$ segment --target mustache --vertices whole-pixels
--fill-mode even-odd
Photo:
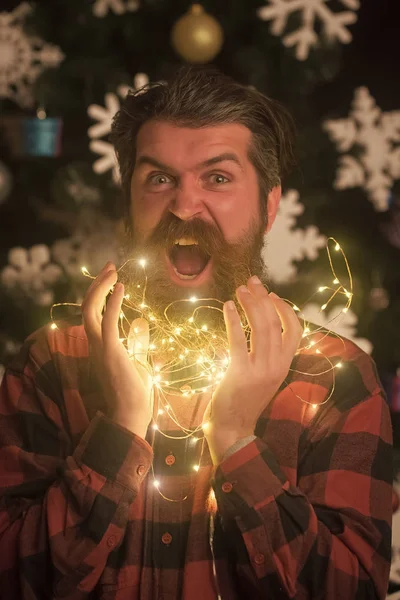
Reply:
[[[176,240],[185,237],[194,238],[198,243],[201,249],[211,254],[222,247],[226,244],[223,234],[218,228],[198,218],[191,219],[190,221],[183,221],[171,213],[169,216],[159,222],[146,243],[152,246],[169,247],[173,247]]]

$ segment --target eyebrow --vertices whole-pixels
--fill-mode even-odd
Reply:
[[[197,169],[211,166],[224,161],[231,161],[237,164],[242,171],[244,170],[243,166],[236,153],[226,152],[210,158],[196,165]],[[170,166],[165,164],[150,156],[146,155],[142,155],[137,159],[136,163],[136,167],[139,167],[143,165],[149,165],[163,170],[172,171],[176,171]]]

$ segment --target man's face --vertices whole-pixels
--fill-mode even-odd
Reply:
[[[194,295],[198,298],[214,298],[222,302],[234,297],[235,289],[241,284],[245,284],[249,276],[256,274],[266,285],[267,277],[261,254],[267,223],[274,219],[281,190],[274,189],[275,195],[268,207],[268,214],[261,215],[260,193],[256,170],[248,158],[251,131],[239,124],[218,125],[196,129],[176,126],[167,122],[148,121],[140,130],[137,137],[136,161],[131,183],[131,209],[132,229],[128,244],[129,258],[146,258],[147,283],[146,297],[150,306],[159,314],[171,302],[175,303],[168,312],[170,316],[183,314],[188,303],[179,301],[188,299]]]

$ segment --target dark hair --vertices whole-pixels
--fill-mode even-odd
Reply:
[[[268,193],[273,187],[280,184],[281,179],[294,164],[294,123],[288,112],[280,103],[265,96],[253,88],[241,84],[213,67],[195,67],[187,66],[179,69],[175,76],[167,82],[160,82],[148,85],[136,91],[131,90],[113,120],[111,136],[111,140],[114,145],[119,165],[125,211],[125,215],[129,215],[130,195],[130,185],[136,157],[136,138],[141,125],[150,120],[168,121],[178,126],[197,128],[230,123],[238,123],[247,127],[253,133],[248,155],[258,174],[260,193],[264,210]]]

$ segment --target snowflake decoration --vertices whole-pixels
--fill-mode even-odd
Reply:
[[[289,190],[281,199],[278,214],[271,230],[265,237],[266,244],[261,254],[267,266],[269,275],[274,282],[278,284],[288,283],[293,279],[296,273],[296,268],[293,262],[305,259],[313,260],[317,258],[319,249],[326,246],[326,238],[320,234],[316,226],[308,226],[305,230],[295,229],[296,217],[304,212],[304,207],[299,201],[299,193],[295,190]]]
[[[98,121],[98,123],[91,126],[88,130],[88,135],[92,140],[89,145],[90,149],[101,156],[93,165],[93,169],[96,173],[100,174],[112,169],[113,179],[118,184],[119,178],[118,166],[113,145],[99,138],[110,134],[113,117],[120,108],[120,98],[125,98],[131,88],[125,85],[120,85],[117,91],[117,95],[113,93],[109,93],[105,95],[105,107],[93,104],[89,106],[87,112],[90,117]],[[143,73],[139,73],[135,76],[133,89],[137,91],[149,83],[149,79],[147,75]]]
[[[119,223],[104,216],[99,211],[82,209],[81,220],[74,234],[69,238],[59,240],[52,245],[52,256],[64,269],[73,280],[82,281],[81,267],[85,266],[92,274],[98,274],[107,261],[111,260],[114,264],[118,264],[120,247],[117,230]]]
[[[353,147],[361,149],[357,157],[346,154],[340,158],[335,185],[338,190],[353,187],[361,187],[367,191],[370,199],[377,211],[386,211],[389,207],[390,189],[394,180],[400,178],[400,115],[400,111],[382,112],[366,87],[360,87],[355,92],[352,111],[347,119],[328,120],[324,122],[324,127],[340,152],[346,152]]]
[[[364,338],[357,338],[357,332],[356,327],[358,319],[355,313],[349,308],[346,312],[342,312],[346,305],[337,305],[327,312],[327,310],[322,311],[320,305],[314,303],[310,303],[301,309],[301,316],[311,323],[316,324],[334,332],[335,333],[352,341],[368,354],[372,352],[373,347],[370,341]]]
[[[64,56],[59,47],[45,43],[39,37],[26,35],[22,27],[22,21],[32,10],[28,3],[23,2],[12,12],[0,12],[0,97],[6,97],[12,99],[23,108],[32,107],[34,100],[31,89],[32,84],[47,67],[55,67],[63,60]]]
[[[61,267],[50,262],[51,261],[49,248],[45,245],[41,244],[32,247],[28,250],[21,247],[16,247],[10,250],[8,254],[9,265],[4,268],[0,274],[0,279],[4,286],[11,291],[18,291],[31,298],[40,306],[48,306],[53,302],[54,292],[50,288],[55,284],[62,274]]]
[[[334,12],[326,4],[331,0],[266,0],[268,5],[257,10],[259,18],[266,21],[272,21],[271,30],[272,35],[281,36],[286,27],[288,19],[294,13],[301,13],[301,26],[294,31],[285,35],[282,41],[287,48],[296,47],[296,59],[305,60],[308,56],[311,47],[316,45],[318,41],[318,36],[315,30],[315,25],[318,20],[322,23],[322,33],[329,41],[338,40],[342,43],[349,43],[352,38],[347,26],[354,23],[357,19],[356,11],[360,5],[359,0],[339,0],[349,11]]]
[[[133,12],[137,10],[139,6],[138,0],[95,0],[93,7],[93,14],[97,17],[102,18],[106,16],[109,10],[110,10],[116,14],[119,15],[123,14],[128,11]]]

